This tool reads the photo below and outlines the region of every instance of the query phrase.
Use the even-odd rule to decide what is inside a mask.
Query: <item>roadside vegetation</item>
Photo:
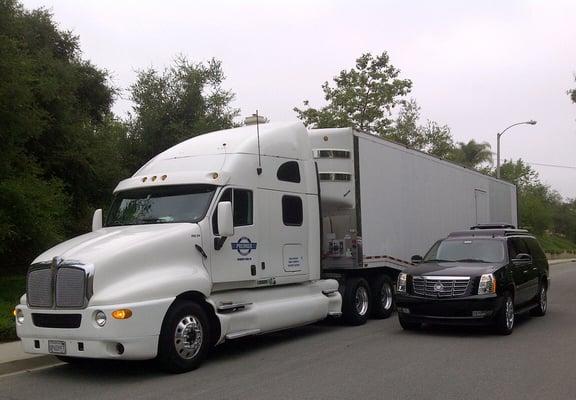
[[[18,0],[0,0],[0,141],[2,148],[0,165],[0,339],[14,337],[11,310],[24,290],[24,275],[27,267],[37,254],[59,242],[89,230],[93,210],[108,205],[112,190],[118,181],[129,176],[153,156],[181,141],[208,132],[235,126],[240,110],[231,106],[236,94],[226,88],[222,63],[215,59],[197,63],[179,55],[170,67],[160,70],[151,67],[138,71],[135,83],[125,90],[114,87],[109,72],[84,58],[76,35],[57,26],[48,10],[26,10]],[[333,127],[350,126],[369,131],[410,147],[488,174],[494,174],[490,144],[473,141],[455,143],[448,125],[431,120],[421,123],[420,108],[415,100],[409,97],[413,85],[391,63],[387,52],[377,55],[365,54],[358,58],[353,68],[341,71],[333,80],[322,85],[326,104],[315,109],[305,100],[302,108],[295,108],[296,115],[309,127]],[[576,200],[566,200],[542,183],[533,169],[521,160],[506,160],[502,167],[502,177],[518,185],[521,224],[539,234],[545,248],[551,252],[576,248]],[[133,100],[133,109],[127,117],[121,118],[112,112],[111,107],[119,94]],[[576,101],[576,91],[569,91],[572,101]]]

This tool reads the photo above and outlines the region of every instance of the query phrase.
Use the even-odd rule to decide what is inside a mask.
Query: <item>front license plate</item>
[[[65,341],[55,340],[48,340],[48,352],[52,354],[66,354],[66,343]]]

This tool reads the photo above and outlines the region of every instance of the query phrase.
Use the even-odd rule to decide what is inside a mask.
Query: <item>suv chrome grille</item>
[[[61,263],[56,264],[56,260],[53,265],[46,263],[32,265],[28,271],[26,292],[28,305],[34,308],[84,308],[88,297],[87,282],[88,271],[76,263],[71,264]]]
[[[413,293],[415,294],[430,297],[442,298],[462,296],[465,295],[470,281],[470,277],[434,277],[432,276],[428,277],[416,276],[412,278]]]

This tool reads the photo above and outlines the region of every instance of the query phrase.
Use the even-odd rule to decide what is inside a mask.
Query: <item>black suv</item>
[[[397,307],[400,324],[405,329],[417,329],[423,323],[440,324],[493,325],[501,334],[510,334],[514,327],[515,315],[529,310],[533,315],[542,316],[546,313],[549,282],[549,268],[547,260],[536,239],[525,230],[516,229],[511,225],[478,225],[469,230],[451,233],[448,237],[435,243],[424,257],[414,256],[411,261],[417,265],[400,274],[397,283]]]

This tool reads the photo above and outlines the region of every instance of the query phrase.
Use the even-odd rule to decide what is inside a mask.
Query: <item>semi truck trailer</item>
[[[92,231],[57,245],[37,257],[28,269],[26,291],[15,310],[17,333],[27,353],[53,354],[69,362],[90,358],[121,359],[156,359],[165,370],[181,373],[198,367],[211,347],[229,340],[309,324],[330,317],[338,317],[352,326],[364,323],[369,317],[386,318],[394,311],[394,281],[400,272],[411,268],[411,254],[421,254],[439,238],[453,231],[489,221],[516,225],[516,186],[351,128],[307,130],[301,123],[263,124],[257,124],[205,134],[183,142],[159,154],[115,188],[112,202],[104,219],[101,209],[94,213]]]

